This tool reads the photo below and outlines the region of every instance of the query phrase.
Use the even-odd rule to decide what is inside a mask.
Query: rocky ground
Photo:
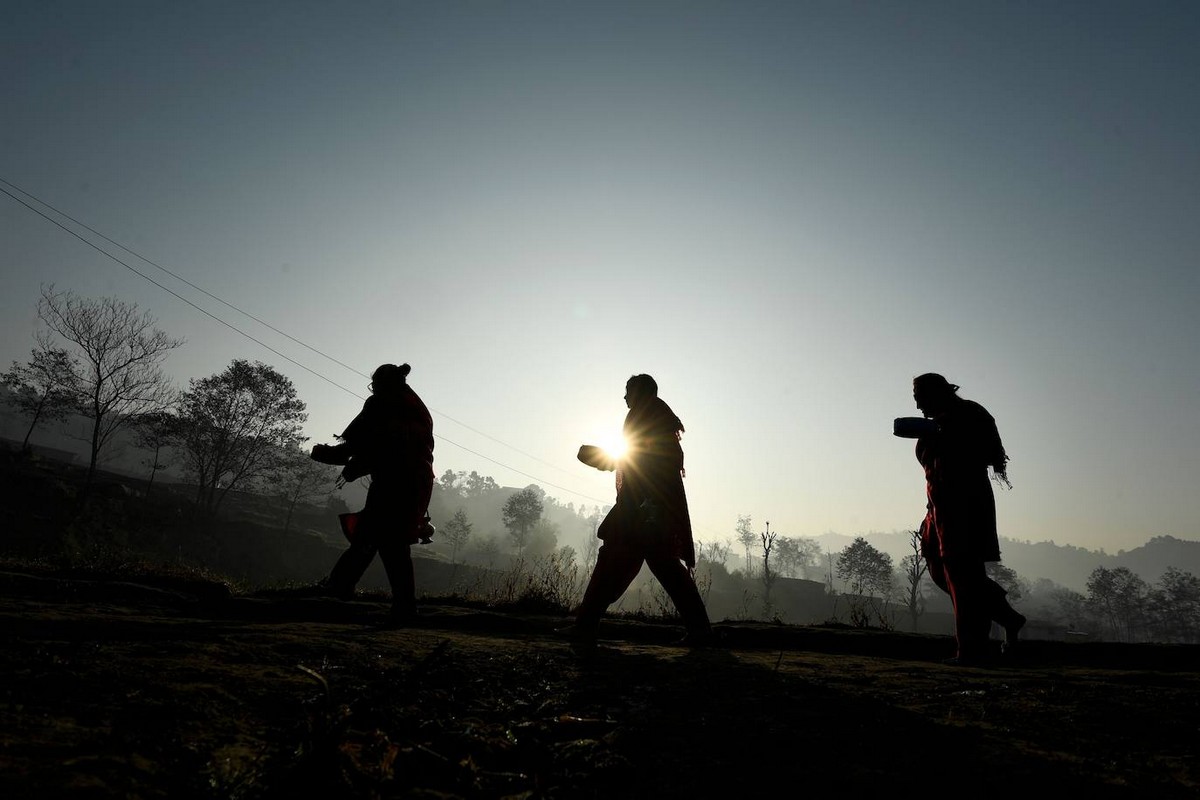
[[[1043,796],[1060,792],[1091,798],[1197,797],[1200,788],[1200,647],[1030,642],[1020,658],[986,669],[945,666],[953,645],[948,638],[844,628],[722,623],[722,646],[692,650],[671,644],[683,631],[658,623],[608,619],[597,647],[577,645],[554,635],[561,617],[449,605],[426,605],[416,626],[382,630],[383,602],[232,595],[221,583],[96,580],[39,571],[0,572],[0,660],[5,681],[0,703],[0,795],[6,798],[541,797],[553,798],[734,797],[826,789],[847,796],[964,793],[979,797]]]

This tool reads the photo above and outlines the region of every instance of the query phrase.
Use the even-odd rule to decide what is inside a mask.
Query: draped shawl
[[[695,567],[695,551],[684,483],[684,458],[679,438],[685,427],[666,402],[656,397],[639,404],[628,412],[623,427],[627,448],[624,455],[615,463],[617,494],[616,504],[597,531],[601,539],[642,546],[665,547],[690,568]],[[647,541],[644,515],[650,507],[656,515],[657,542]]]
[[[434,484],[433,457],[434,443],[432,417],[420,397],[406,383],[393,392],[373,395],[366,400],[362,409],[340,436],[348,448],[357,474],[370,474],[372,479],[365,510],[373,516],[382,516],[414,541],[418,540],[417,530],[424,523]]]
[[[994,418],[984,407],[973,401],[957,398],[949,406],[946,411],[934,417],[938,431],[917,438],[916,455],[925,472],[928,502],[923,534],[932,539],[924,545],[936,546],[942,558],[967,558],[994,562],[1000,559],[994,495],[988,471],[989,465],[1003,474],[1007,458]]]

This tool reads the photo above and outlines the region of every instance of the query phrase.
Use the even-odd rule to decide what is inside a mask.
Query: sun
[[[600,441],[600,445],[608,456],[615,460],[623,457],[628,449],[628,444],[623,436],[617,435],[605,437]]]

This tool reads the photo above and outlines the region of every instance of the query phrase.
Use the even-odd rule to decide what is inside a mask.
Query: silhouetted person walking
[[[598,469],[615,471],[617,492],[615,504],[596,531],[603,543],[581,604],[575,611],[575,622],[570,631],[576,638],[593,639],[605,610],[625,592],[645,562],[673,601],[686,626],[687,635],[680,643],[692,645],[709,644],[713,635],[705,606],[692,576],[695,565],[694,545],[683,479],[683,452],[679,442],[684,426],[668,405],[658,397],[658,386],[651,376],[643,374],[631,377],[626,384],[625,401],[629,409],[623,428],[627,449],[621,457],[615,459],[594,446],[581,446],[578,459]]]
[[[958,654],[947,663],[970,665],[989,660],[989,637],[992,619],[1006,629],[1006,648],[1012,648],[1026,619],[1008,604],[1005,590],[986,574],[986,563],[1000,560],[995,501],[988,467],[995,479],[1008,485],[1006,470],[1008,459],[993,416],[980,404],[957,396],[958,387],[937,373],[926,373],[913,379],[913,395],[917,407],[931,423],[923,430],[897,434],[917,437],[916,456],[925,471],[927,491],[927,514],[921,526],[922,548],[931,579],[952,597]]]
[[[377,553],[383,562],[392,591],[391,624],[403,624],[416,615],[415,588],[410,546],[429,537],[427,512],[434,482],[432,419],[427,407],[406,381],[411,369],[409,365],[383,364],[372,373],[371,396],[340,437],[340,445],[315,445],[311,457],[323,463],[345,465],[340,476],[349,482],[369,474],[371,480],[363,510],[342,516],[341,522],[350,544],[323,584],[331,595],[352,598],[357,584]]]

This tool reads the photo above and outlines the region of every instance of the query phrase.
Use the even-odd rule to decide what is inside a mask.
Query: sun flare
[[[627,450],[627,443],[623,436],[616,436],[614,437],[608,437],[601,441],[600,445],[608,456],[614,459],[621,459]]]

